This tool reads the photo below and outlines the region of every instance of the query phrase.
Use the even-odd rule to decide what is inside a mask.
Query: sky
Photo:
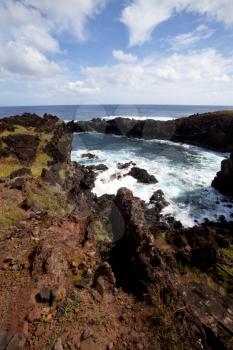
[[[233,105],[233,0],[55,0],[0,0],[0,106],[29,105],[80,104],[168,104]]]

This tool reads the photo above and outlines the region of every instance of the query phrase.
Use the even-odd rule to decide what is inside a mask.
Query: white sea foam
[[[149,119],[160,121],[166,121],[170,120],[177,119],[177,117],[169,116],[146,116],[128,115],[119,115],[119,116],[114,115],[112,116],[106,116],[100,117],[101,119],[110,120],[117,118],[131,119],[138,120],[151,120]]]
[[[95,134],[85,134],[82,139],[79,139],[77,150],[72,151],[72,159],[86,165],[104,163],[110,168],[106,171],[98,174],[93,191],[98,197],[104,194],[116,194],[119,188],[124,187],[129,188],[138,197],[149,203],[150,198],[156,190],[162,189],[170,205],[162,211],[164,215],[169,214],[174,216],[183,223],[184,226],[193,226],[196,221],[201,222],[206,218],[217,222],[220,215],[224,215],[228,221],[233,210],[227,207],[228,202],[223,202],[224,197],[210,186],[213,179],[216,173],[220,169],[220,165],[224,155],[202,149],[197,147],[171,143],[166,141],[155,141],[129,140],[125,138],[117,138],[113,136],[106,136],[106,140],[99,135]],[[139,183],[133,178],[125,175],[129,172],[129,169],[121,170],[117,169],[117,163],[120,162],[124,163],[133,160],[139,167],[145,169],[159,180],[158,184],[147,185]],[[82,160],[81,155],[87,151],[95,154],[99,157],[98,161]],[[95,137],[99,137],[99,148],[96,141]],[[93,136],[95,142],[91,142]]]

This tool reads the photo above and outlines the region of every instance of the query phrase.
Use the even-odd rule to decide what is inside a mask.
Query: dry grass
[[[45,184],[40,184],[40,186],[33,186],[28,190],[27,199],[29,205],[37,207],[39,210],[46,211],[50,217],[57,216],[62,217],[71,212],[73,208],[68,202],[65,192],[61,190],[60,185],[53,186]]]
[[[16,125],[14,131],[10,131],[6,130],[2,132],[0,132],[0,137],[6,137],[10,135],[19,134],[26,134],[35,135],[36,133],[34,128],[30,127],[26,128],[20,125]]]
[[[0,178],[5,178],[9,176],[12,172],[17,170],[21,168],[22,166],[18,160],[16,158],[12,157],[8,157],[0,160]]]
[[[3,226],[10,225],[18,221],[23,218],[25,213],[23,210],[19,208],[19,204],[22,200],[23,199],[19,196],[18,198],[13,190],[7,190],[7,191],[1,194],[0,215],[0,226]]]

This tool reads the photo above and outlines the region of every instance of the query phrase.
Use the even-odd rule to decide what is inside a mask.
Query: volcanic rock
[[[39,138],[40,137],[31,135],[23,134],[18,134],[14,135],[10,135],[8,136],[3,138],[4,141],[7,145],[10,150],[18,159],[24,163],[28,164],[32,163],[35,159],[38,145],[39,145]]]
[[[155,178],[155,176],[149,174],[146,170],[138,168],[139,167],[133,167],[127,175],[129,175],[135,178],[138,182],[148,184],[155,184],[159,181]]]
[[[132,165],[133,166],[134,166],[137,164],[131,161],[127,163],[119,163],[117,164],[117,168],[120,170],[126,169]]]
[[[81,157],[84,158],[91,160],[95,160],[98,159],[98,156],[95,155],[91,153],[84,153],[86,154],[82,154]]]
[[[233,196],[233,154],[232,152],[230,158],[223,160],[221,164],[221,171],[217,173],[216,177],[215,178],[212,183],[212,186],[222,193],[228,195]]]

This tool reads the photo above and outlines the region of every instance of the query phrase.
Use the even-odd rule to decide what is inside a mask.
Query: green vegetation
[[[53,134],[51,133],[42,133],[38,136],[40,137],[40,142],[38,147],[37,152],[36,158],[31,167],[31,169],[33,176],[37,177],[41,176],[41,173],[43,168],[48,169],[48,161],[50,161],[53,159],[45,153],[44,148],[51,140],[53,136]]]
[[[233,259],[233,245],[232,245],[228,248],[222,248],[221,247],[220,252],[228,257],[228,258]]]
[[[34,162],[31,167],[31,169],[33,176],[37,177],[41,176],[42,170],[43,168],[48,169],[48,161],[52,160],[51,156],[50,158],[46,153],[38,153]]]
[[[51,140],[53,136],[53,133],[48,133],[44,132],[40,133],[35,131],[35,129],[30,127],[26,128],[17,124],[14,131],[4,131],[0,133],[0,137],[5,137],[10,135],[19,134],[23,134],[38,135],[40,139],[40,142],[38,147],[36,156],[35,160],[31,166],[31,170],[34,177],[38,177],[42,175],[41,174],[43,168],[48,169],[48,162],[53,159],[45,153],[44,148]],[[16,157],[10,156],[12,157],[2,158],[0,161],[1,166],[0,169],[0,178],[4,178],[9,176],[12,172],[17,170],[26,164],[21,164]],[[4,143],[1,144],[4,146]]]
[[[197,276],[201,274],[201,271],[197,268],[192,266],[188,266],[187,264],[184,265],[180,263],[178,265],[178,269],[181,275],[186,274],[190,272],[195,275],[197,275]]]
[[[94,227],[94,232],[95,238],[97,242],[102,241],[111,242],[111,238],[109,234],[105,229],[103,226],[103,225],[99,220],[95,222]]]
[[[66,173],[65,169],[60,169],[59,172],[59,176],[63,181],[65,178],[65,173]]]
[[[60,185],[53,186],[45,184],[41,184],[40,186],[34,187],[29,190],[27,198],[28,204],[37,208],[43,211],[46,211],[50,217],[53,217],[54,215],[62,217],[67,214],[71,212],[73,208],[68,202],[65,192],[61,190]]]
[[[0,217],[0,226],[3,225],[3,226],[10,225],[18,221],[23,218],[24,211],[18,207],[18,201],[16,197],[15,199],[15,195],[12,191],[8,191],[5,193],[6,194],[1,196]]]
[[[233,267],[227,265],[221,264],[222,265],[217,265],[213,273],[213,277],[216,281],[217,283],[221,284],[221,285],[227,293],[229,289],[232,284],[232,277],[228,275],[228,273],[233,275]]]
[[[35,133],[35,129],[31,127],[26,128],[20,125],[16,125],[14,128],[14,131],[10,131],[6,130],[2,132],[0,132],[0,137],[6,137],[10,135],[17,134],[27,134],[34,135]]]
[[[12,172],[17,170],[21,168],[22,166],[19,161],[15,158],[11,156],[10,157],[4,158],[3,157],[0,161],[0,178],[4,178],[9,176]]]

